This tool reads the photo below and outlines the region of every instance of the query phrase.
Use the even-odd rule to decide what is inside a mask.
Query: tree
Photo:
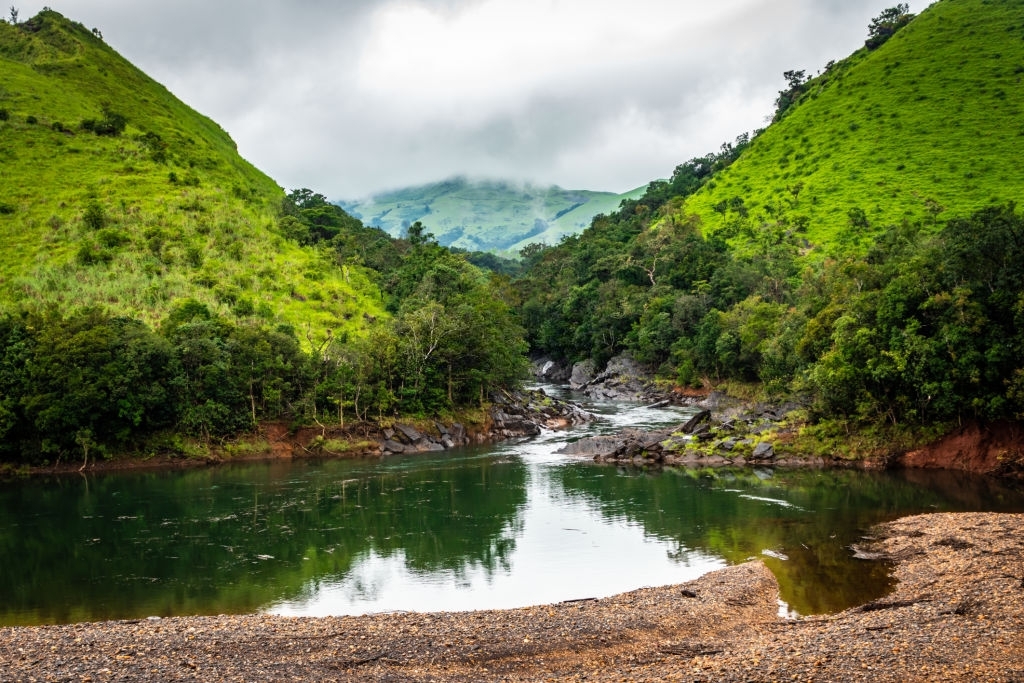
[[[868,29],[868,37],[864,44],[870,50],[877,49],[894,35],[897,31],[910,22],[915,16],[909,12],[909,5],[905,3],[900,3],[895,6],[884,10],[876,17],[871,20]]]
[[[9,22],[13,25],[18,25],[19,11],[15,6],[11,6],[9,11],[10,13],[10,17]]]
[[[783,75],[787,83],[787,89],[780,91],[775,103],[776,111],[773,117],[773,121],[777,121],[781,119],[785,112],[791,108],[805,91],[808,79],[804,70],[786,70]]]

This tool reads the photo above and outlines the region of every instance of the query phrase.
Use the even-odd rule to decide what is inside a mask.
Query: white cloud
[[[375,191],[462,174],[556,183],[568,188],[626,190],[671,173],[675,165],[764,124],[786,69],[816,70],[831,59],[842,58],[862,44],[870,18],[892,4],[891,0],[658,0],[352,0],[228,0],[155,3],[132,0],[79,0],[53,8],[102,32],[111,45],[193,107],[219,122],[238,142],[240,152],[285,187],[307,186],[337,198],[357,197]],[[23,19],[40,10],[43,2],[19,3]]]

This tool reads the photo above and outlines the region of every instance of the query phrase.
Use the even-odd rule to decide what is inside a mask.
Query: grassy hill
[[[300,247],[277,232],[277,210],[284,193],[274,182],[239,156],[233,141],[216,123],[197,113],[121,57],[96,34],[50,10],[16,26],[0,23],[0,306],[50,306],[68,311],[98,304],[112,312],[154,322],[162,319],[176,300],[191,297],[232,318],[287,322],[299,329],[354,328],[363,317],[356,313],[381,314],[377,290],[357,267],[341,271],[316,250]]]
[[[1024,4],[987,0],[942,0],[927,9],[875,51],[862,49],[807,82],[797,103],[752,142],[749,150],[687,201],[682,212],[698,214],[708,232],[734,236],[767,223],[802,231],[809,243],[831,249],[862,251],[886,227],[903,221],[961,216],[993,203],[1020,200],[1024,163]]]
[[[519,186],[501,181],[471,181],[464,178],[454,178],[446,181],[384,193],[363,201],[339,202],[343,208],[369,225],[380,227],[393,236],[402,236],[409,225],[418,220],[436,236],[440,244],[475,251],[517,251],[528,244],[536,242],[555,244],[565,235],[577,234],[587,227],[595,215],[614,212],[624,198],[634,198],[643,193],[645,187],[622,195],[605,192],[564,190],[558,187]]]

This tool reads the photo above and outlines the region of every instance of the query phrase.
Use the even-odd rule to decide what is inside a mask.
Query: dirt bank
[[[254,680],[339,681],[540,681],[544,680],[725,681],[812,680],[823,681],[1018,681],[1024,679],[1024,516],[980,513],[915,516],[880,527],[866,551],[892,559],[898,583],[892,595],[836,615],[792,621],[777,617],[777,583],[763,564],[754,562],[721,570],[684,585],[645,589],[605,599],[579,601],[507,611],[424,614],[411,613],[317,619],[253,616],[163,619],[0,630],[0,681],[247,681]]]
[[[958,470],[982,474],[1021,477],[1024,473],[1024,425],[1008,422],[981,423],[970,422],[926,447],[909,452],[896,459],[896,465],[909,468],[934,468]]]

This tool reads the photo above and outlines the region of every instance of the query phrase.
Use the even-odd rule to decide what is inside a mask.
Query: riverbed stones
[[[495,391],[490,396],[492,404],[487,416],[487,422],[482,428],[471,433],[463,424],[455,422],[446,425],[436,420],[431,427],[425,428],[400,423],[381,431],[380,450],[382,454],[416,453],[440,451],[473,443],[484,443],[497,440],[539,435],[543,429],[554,429],[591,422],[594,416],[573,403],[556,399],[539,390]]]
[[[129,620],[54,626],[0,628],[0,681],[156,680],[445,681],[456,683],[485,680],[696,681],[903,681],[1019,681],[1024,679],[1024,599],[1018,559],[1024,556],[1024,515],[985,513],[944,513],[904,518],[875,529],[879,539],[865,550],[893,560],[894,590],[883,598],[835,614],[789,619],[778,616],[778,583],[760,560],[724,568],[682,585],[641,589],[615,596],[500,611],[382,614],[312,618],[253,615]]]

